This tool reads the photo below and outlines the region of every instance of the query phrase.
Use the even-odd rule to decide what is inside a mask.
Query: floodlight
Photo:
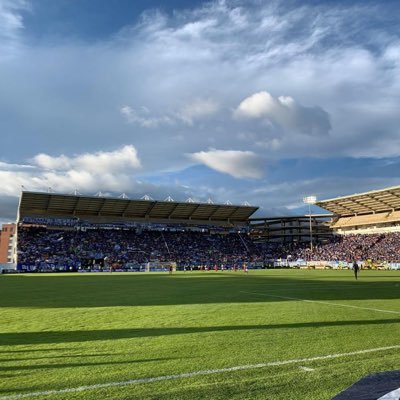
[[[307,204],[316,204],[317,199],[315,195],[311,195],[313,196],[307,196],[303,198],[303,202]]]
[[[311,209],[311,205],[317,204],[316,203],[317,199],[315,195],[310,195],[312,196],[307,196],[303,198],[303,202],[306,204],[308,204],[309,210],[309,221],[310,239],[310,247],[311,253],[313,250],[313,241],[312,226]]]

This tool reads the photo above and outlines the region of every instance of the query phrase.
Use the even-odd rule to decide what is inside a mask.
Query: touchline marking
[[[304,371],[309,372],[315,371],[314,370],[316,369],[312,368],[303,366],[298,367]]]
[[[275,295],[268,294],[264,293],[254,292],[240,291],[243,293],[251,294],[254,295],[270,297],[294,300],[306,302],[315,303],[326,305],[330,305],[334,306],[352,308],[361,309],[379,312],[395,314],[399,315],[400,313],[399,311],[386,310],[367,307],[358,306],[345,304],[336,303],[332,302],[322,301],[303,299],[294,297]]]
[[[383,396],[376,400],[398,400],[400,397],[400,388],[397,389],[392,391],[393,392],[387,393],[387,394]]]
[[[144,383],[148,383],[186,378],[216,374],[227,372],[256,369],[267,367],[279,366],[300,363],[305,363],[315,361],[339,358],[396,349],[400,349],[400,344],[391,346],[355,351],[351,352],[326,355],[307,358],[287,360],[255,364],[251,365],[243,365],[218,369],[213,369],[184,373],[173,375],[168,375],[155,377],[134,379],[125,381],[113,382],[82,386],[79,387],[28,393],[22,394],[9,395],[0,397],[0,400],[14,400],[50,395],[55,395],[67,393],[74,393],[103,388],[120,387]]]

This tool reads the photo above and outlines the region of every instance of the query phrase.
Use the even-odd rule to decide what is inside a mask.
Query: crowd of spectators
[[[119,229],[58,229],[60,228],[32,227],[20,227],[18,231],[18,263],[33,266],[45,263],[68,269],[89,268],[96,264],[104,267],[115,264],[120,266],[133,265],[144,265],[150,262],[175,262],[178,267],[201,267],[214,268],[215,265],[230,268],[239,267],[251,263],[265,263],[273,260],[284,259],[292,261],[300,260],[311,261],[363,261],[367,260],[395,262],[400,261],[400,233],[336,236],[324,243],[315,243],[312,252],[308,243],[277,244],[273,243],[255,244],[247,234],[236,232],[225,233],[173,230]]]
[[[378,262],[386,261],[389,262],[396,262],[400,261],[400,232],[394,232],[392,233],[353,234],[337,236],[333,236],[332,239],[324,243],[315,243],[312,252],[309,244],[305,243],[277,244],[267,244],[264,249],[264,253],[268,258],[277,259],[290,259],[295,260],[300,259],[308,261],[344,261],[351,262],[355,260],[361,261],[370,260]]]
[[[57,266],[63,266],[69,268],[89,267],[94,264],[104,266],[104,264],[133,265],[141,265],[154,261],[161,262],[176,262],[178,267],[205,266],[212,268],[216,265],[223,265],[230,268],[235,265],[240,266],[248,262],[262,261],[262,256],[247,235],[236,233],[219,233],[184,231],[128,229],[104,229],[70,230],[48,229],[44,227],[20,227],[18,233],[18,263],[25,265],[39,265],[44,262]]]

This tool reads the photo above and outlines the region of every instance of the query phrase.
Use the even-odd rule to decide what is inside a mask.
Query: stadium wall
[[[10,224],[4,224],[1,231],[0,238],[0,263],[9,263],[14,262],[15,254],[16,230],[16,226],[15,222]]]

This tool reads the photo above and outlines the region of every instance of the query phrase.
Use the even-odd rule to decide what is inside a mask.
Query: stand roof
[[[362,214],[372,214],[380,212],[388,212],[398,210],[400,210],[400,186],[396,186],[383,189],[366,192],[320,201],[315,204],[337,215],[346,216]]]
[[[178,222],[197,223],[243,224],[247,222],[249,218],[258,208],[253,206],[218,204],[147,200],[136,200],[119,198],[76,195],[70,195],[51,193],[31,192],[23,191],[20,199],[18,221],[26,216],[72,218],[86,219],[93,222],[118,221]]]

